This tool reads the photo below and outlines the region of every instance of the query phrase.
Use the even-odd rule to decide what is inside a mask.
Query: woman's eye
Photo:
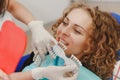
[[[68,23],[64,21],[62,23],[63,25],[67,25]]]
[[[75,29],[75,31],[74,29],[75,33],[80,34],[82,33],[80,31]]]

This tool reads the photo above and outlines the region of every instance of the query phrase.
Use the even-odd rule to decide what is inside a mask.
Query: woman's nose
[[[71,31],[69,26],[62,29],[62,34],[68,36],[70,35],[70,31]]]

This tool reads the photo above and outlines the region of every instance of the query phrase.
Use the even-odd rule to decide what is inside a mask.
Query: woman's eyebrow
[[[64,18],[67,19],[69,22],[69,18],[67,17]]]
[[[76,26],[82,28],[86,33],[86,30],[81,26],[77,24],[73,24]],[[68,19],[66,20],[70,21],[68,17],[65,17],[65,19]]]

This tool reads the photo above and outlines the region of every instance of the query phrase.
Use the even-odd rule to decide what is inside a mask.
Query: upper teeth
[[[68,44],[66,42],[60,39],[60,41],[59,42],[64,44],[64,45]]]

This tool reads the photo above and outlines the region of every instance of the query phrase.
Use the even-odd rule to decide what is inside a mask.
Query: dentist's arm
[[[71,76],[67,77],[68,76],[65,77],[64,75],[69,72],[73,71],[77,68],[74,66],[63,66],[65,67],[57,66],[51,66],[47,67],[42,67],[36,68],[31,71],[21,72],[15,73],[11,73],[13,74],[9,75],[10,80],[36,80],[44,78],[47,78],[51,80],[76,80],[77,76],[77,73],[76,73]]]
[[[9,75],[9,80],[35,80],[32,78],[32,74],[31,71],[28,71],[24,72],[16,72]]]
[[[44,55],[47,51],[47,44],[51,43],[49,42],[51,41],[55,42],[54,38],[49,34],[47,30],[45,30],[45,28],[43,26],[43,22],[41,21],[35,20],[35,19],[29,10],[26,8],[21,4],[15,0],[6,0],[6,2],[9,1],[8,11],[17,19],[24,23],[24,24],[28,25],[28,27],[32,33],[32,45],[35,51],[36,49],[40,54],[41,58],[44,58]]]
[[[9,3],[8,8],[7,8],[10,13],[17,19],[27,25],[28,23],[35,19],[31,12],[23,5],[15,0],[6,0],[6,4],[7,3]],[[8,2],[8,1],[9,1],[10,2]]]
[[[18,72],[12,73],[9,75],[8,75],[4,72],[1,70],[0,71],[0,80],[33,80],[31,71],[23,72]]]
[[[0,69],[0,80],[9,80],[8,75]]]

